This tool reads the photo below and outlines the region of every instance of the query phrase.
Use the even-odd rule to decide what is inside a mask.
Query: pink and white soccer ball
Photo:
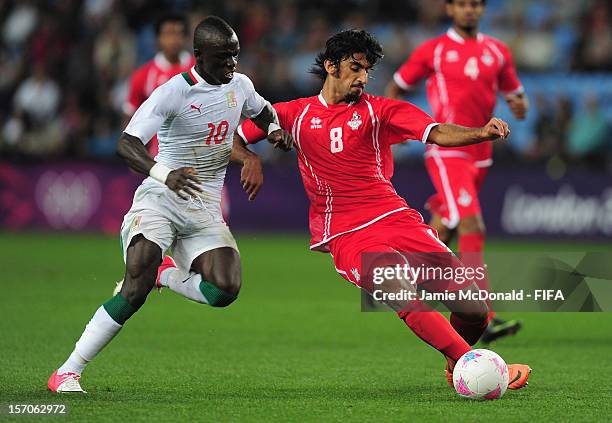
[[[458,394],[462,397],[472,399],[498,399],[502,397],[506,391],[508,386],[509,378],[508,368],[505,362],[499,355],[492,351],[485,349],[474,349],[464,354],[457,362],[454,368],[453,375],[453,380],[454,386]]]

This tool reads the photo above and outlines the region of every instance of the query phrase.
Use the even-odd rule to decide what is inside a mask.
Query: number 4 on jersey
[[[472,80],[476,80],[478,78],[479,72],[478,59],[475,57],[471,57],[466,63],[464,68],[464,72],[466,76],[470,77]]]
[[[214,137],[214,144],[220,144],[224,141],[228,131],[229,125],[228,121],[223,120],[217,126],[212,123],[208,123],[209,134],[205,140],[205,145],[210,145]]]

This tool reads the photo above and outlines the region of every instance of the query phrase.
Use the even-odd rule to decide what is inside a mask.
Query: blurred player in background
[[[469,128],[447,123],[439,124],[423,111],[408,103],[364,93],[370,71],[382,56],[382,46],[366,31],[350,30],[336,34],[327,41],[325,51],[318,56],[313,72],[324,81],[321,94],[274,105],[281,127],[292,132],[304,187],[310,202],[309,224],[311,233],[310,249],[331,253],[336,269],[345,279],[370,293],[372,289],[367,277],[372,269],[362,265],[362,254],[370,253],[390,261],[383,264],[392,267],[406,262],[405,254],[417,253],[429,263],[442,254],[455,266],[462,266],[417,212],[409,207],[390,182],[393,172],[391,145],[411,139],[442,146],[461,146],[507,137],[509,130],[506,123],[494,117],[480,128]],[[424,303],[400,299],[386,302],[417,336],[444,354],[447,359],[446,377],[452,387],[452,370],[456,361],[478,341],[488,322],[488,309],[486,303],[476,300],[443,301],[452,312],[450,323],[442,314],[428,308]],[[265,137],[265,131],[247,119],[239,128],[234,140],[235,148],[245,148],[244,141],[255,142]],[[530,369],[525,365],[510,365],[510,389],[519,389],[526,385]],[[387,288],[399,294],[402,280],[385,281]],[[477,286],[471,282],[468,290],[477,291]]]
[[[193,54],[186,49],[188,41],[188,23],[185,17],[179,14],[163,14],[155,24],[155,32],[159,50],[153,58],[135,70],[130,80],[128,95],[123,108],[124,116],[124,128],[140,105],[146,100],[157,87],[165,83],[177,74],[187,71],[196,63]],[[152,157],[158,154],[158,138],[154,136],[148,144],[149,151]]]
[[[235,300],[241,287],[241,271],[239,253],[234,239],[222,217],[220,207],[221,191],[232,148],[232,138],[242,116],[250,118],[266,133],[271,141],[287,143],[288,134],[279,128],[274,108],[257,93],[248,77],[235,72],[240,47],[237,36],[231,27],[220,18],[212,16],[202,21],[194,31],[195,66],[158,87],[134,114],[119,140],[118,153],[133,170],[148,176],[136,191],[132,207],[125,217],[121,230],[121,238],[126,268],[125,276],[117,294],[97,309],[68,359],[49,379],[48,388],[55,392],[83,392],[79,381],[84,368],[117,334],[129,318],[142,306],[153,287],[166,287],[194,301],[216,307],[226,307]],[[154,161],[145,146],[156,132],[159,139],[160,150]],[[172,246],[175,260],[162,256]],[[251,199],[257,194],[244,185]],[[233,158],[247,160],[245,154]]]
[[[427,96],[437,121],[475,127],[484,125],[492,117],[498,92],[503,95],[514,116],[518,119],[524,119],[528,108],[528,102],[523,87],[518,79],[510,51],[502,42],[479,32],[479,21],[484,12],[485,0],[447,0],[447,12],[453,23],[447,33],[428,41],[417,47],[408,60],[401,66],[387,86],[386,97],[399,99],[414,88],[417,83],[427,78]],[[441,148],[436,145],[428,145],[425,157],[425,164],[437,193],[427,201],[426,207],[432,214],[430,225],[437,230],[441,240],[448,245],[454,234],[458,232],[458,250],[466,264],[477,266],[483,262],[485,228],[478,196],[489,166],[492,164],[492,142],[485,142],[476,145]],[[521,322],[517,320],[504,321],[495,317],[492,309],[490,322],[481,340],[487,343],[503,336],[516,333],[521,328]],[[480,288],[489,290],[489,281],[485,278],[478,281]]]

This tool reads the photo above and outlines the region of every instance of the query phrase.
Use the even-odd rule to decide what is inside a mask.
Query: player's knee
[[[489,311],[486,303],[482,301],[477,301],[470,305],[467,310],[460,311],[455,313],[459,318],[465,321],[476,322],[483,322],[488,319]]]
[[[481,215],[474,215],[461,219],[458,225],[457,229],[460,234],[474,234],[476,233],[484,235],[486,231],[484,221]]]

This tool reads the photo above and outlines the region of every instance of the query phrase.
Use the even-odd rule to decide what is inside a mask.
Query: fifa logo
[[[237,107],[237,102],[234,91],[231,91],[226,94],[227,104],[229,108],[233,108]]]

